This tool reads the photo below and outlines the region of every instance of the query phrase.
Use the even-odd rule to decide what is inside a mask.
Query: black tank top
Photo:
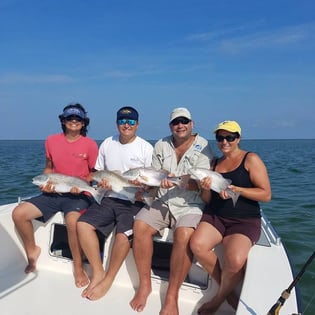
[[[211,191],[212,195],[211,202],[207,204],[204,212],[213,214],[224,217],[232,217],[245,218],[260,217],[260,207],[258,202],[240,196],[234,208],[234,206],[231,198],[225,200],[220,197],[218,193]],[[249,174],[245,167],[245,162],[247,155],[251,152],[247,152],[241,162],[239,166],[234,170],[230,172],[221,173],[224,178],[228,178],[232,180],[232,184],[237,186],[250,188],[254,186],[253,185],[250,180]],[[215,170],[218,160],[216,160],[213,169]]]

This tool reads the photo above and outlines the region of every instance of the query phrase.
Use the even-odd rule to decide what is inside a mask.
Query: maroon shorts
[[[203,214],[200,222],[206,222],[214,226],[220,233],[224,237],[228,235],[239,233],[247,236],[251,241],[253,245],[259,240],[261,232],[261,218],[227,218],[215,215],[209,214]]]

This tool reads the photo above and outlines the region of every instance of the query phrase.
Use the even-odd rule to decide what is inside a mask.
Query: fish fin
[[[139,178],[143,180],[143,181],[147,183],[149,180],[148,176],[143,175],[139,175]]]

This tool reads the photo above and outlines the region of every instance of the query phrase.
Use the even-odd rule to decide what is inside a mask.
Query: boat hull
[[[138,285],[138,277],[131,249],[121,268],[110,291],[104,297],[97,301],[92,301],[81,297],[82,288],[75,288],[72,267],[72,259],[65,256],[65,248],[57,250],[51,245],[56,243],[56,227],[64,226],[64,219],[61,213],[57,213],[46,225],[34,219],[35,240],[42,250],[37,263],[37,271],[29,274],[23,273],[27,262],[23,247],[14,227],[11,216],[12,211],[18,203],[6,205],[0,207],[0,236],[3,252],[0,264],[0,307],[2,315],[10,315],[15,314],[24,315],[47,315],[58,314],[63,315],[110,314],[136,314],[129,305]],[[259,242],[252,249],[249,254],[244,281],[239,287],[240,301],[237,311],[233,310],[226,302],[222,305],[217,314],[221,315],[266,314],[270,308],[277,300],[282,291],[290,284],[293,279],[292,270],[284,246],[273,230],[269,222],[264,218],[262,236]],[[179,307],[181,315],[195,315],[200,305],[212,298],[217,290],[217,284],[212,280],[198,263],[194,262],[187,278],[181,288],[179,294]],[[163,237],[155,239],[156,252],[155,265],[151,268],[152,292],[148,299],[147,304],[142,314],[159,314],[164,298],[168,283],[168,267],[159,268],[159,264],[163,265],[168,258],[172,242],[172,234],[169,230]],[[298,299],[294,288],[291,295],[282,308],[280,314],[298,314]],[[105,242],[101,252],[104,268],[107,265],[113,240],[113,234]],[[215,250],[222,260],[222,249],[219,245]],[[86,262],[85,267],[87,274],[91,274],[90,266]],[[159,256],[160,252],[165,255]]]

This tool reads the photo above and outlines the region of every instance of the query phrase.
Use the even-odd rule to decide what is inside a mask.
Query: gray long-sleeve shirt
[[[155,145],[153,153],[152,166],[156,169],[165,169],[176,176],[180,176],[188,173],[188,169],[193,167],[210,168],[210,164],[213,157],[214,156],[207,140],[195,133],[195,139],[193,143],[178,162],[172,140],[172,135],[159,140]],[[182,215],[187,214],[201,214],[204,208],[204,204],[197,191],[190,191],[176,186],[170,189],[159,189],[158,196],[163,202],[167,203],[172,214],[176,219]]]

